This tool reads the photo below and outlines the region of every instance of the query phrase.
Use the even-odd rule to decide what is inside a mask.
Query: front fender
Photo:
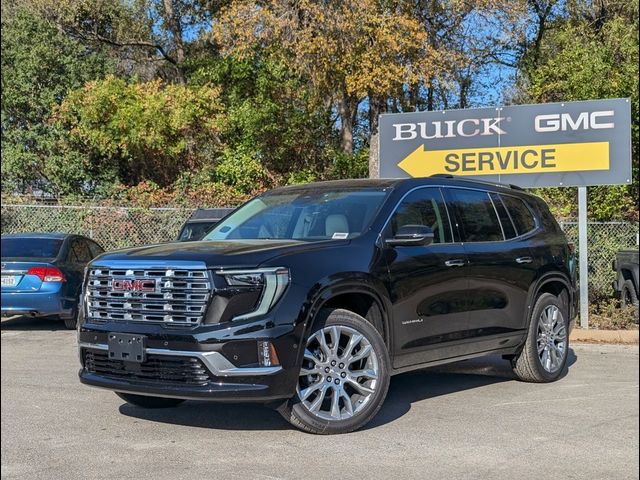
[[[300,314],[300,320],[304,322],[303,345],[305,345],[313,326],[313,321],[317,314],[329,300],[339,295],[354,293],[367,295],[376,303],[380,310],[387,344],[391,345],[392,336],[391,321],[391,304],[386,286],[379,280],[364,272],[345,272],[321,279],[311,287],[306,300]],[[300,362],[304,352],[304,348],[300,348]]]

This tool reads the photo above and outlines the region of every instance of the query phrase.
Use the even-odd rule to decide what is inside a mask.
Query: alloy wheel
[[[555,305],[549,305],[541,313],[538,321],[537,350],[541,364],[545,371],[551,373],[555,373],[562,367],[567,351],[567,332],[566,323],[560,309]]]
[[[297,389],[298,396],[302,404],[309,413],[325,420],[344,420],[352,417],[362,410],[372,398],[379,383],[379,361],[370,341],[361,333],[350,327],[333,325],[323,328],[311,335],[306,345],[303,364],[300,373]]]

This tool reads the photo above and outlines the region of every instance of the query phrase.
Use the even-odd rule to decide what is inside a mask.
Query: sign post
[[[392,178],[429,176],[436,174],[451,174],[492,182],[503,182],[526,188],[579,186],[579,258],[581,327],[588,328],[587,186],[631,184],[631,111],[629,98],[587,101],[484,108],[463,110],[420,112],[381,115],[379,123],[379,158],[378,171],[370,171],[371,176]]]

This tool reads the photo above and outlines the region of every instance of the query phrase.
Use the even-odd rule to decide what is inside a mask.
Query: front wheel
[[[295,397],[279,410],[284,418],[297,428],[310,433],[321,434],[347,433],[363,426],[374,417],[383,404],[389,385],[391,367],[387,348],[379,332],[361,316],[346,310],[322,310],[306,344]]]
[[[132,394],[117,392],[115,392],[117,396],[129,403],[136,406],[149,409],[167,408],[174,407],[184,402],[182,399],[159,397],[154,397]]]
[[[537,300],[533,309],[527,337],[523,350],[512,362],[513,370],[516,376],[523,381],[541,383],[555,381],[560,377],[566,365],[569,345],[568,328],[568,320],[563,303],[560,298],[549,293],[543,293]]]

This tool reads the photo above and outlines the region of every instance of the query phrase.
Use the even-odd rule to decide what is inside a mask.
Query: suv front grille
[[[211,296],[212,286],[208,271],[203,269],[170,269],[161,268],[139,269],[119,269],[91,268],[87,282],[87,321],[91,323],[105,323],[111,321],[136,322],[150,322],[180,326],[191,326],[199,324],[202,320]],[[118,289],[114,288],[114,279],[121,287]],[[131,287],[136,281],[139,287]],[[129,288],[122,288],[124,282]]]
[[[189,357],[148,354],[145,363],[133,363],[109,359],[106,351],[84,349],[84,363],[86,371],[106,377],[141,382],[171,383],[183,385],[204,385],[212,380],[210,372],[198,358]]]

